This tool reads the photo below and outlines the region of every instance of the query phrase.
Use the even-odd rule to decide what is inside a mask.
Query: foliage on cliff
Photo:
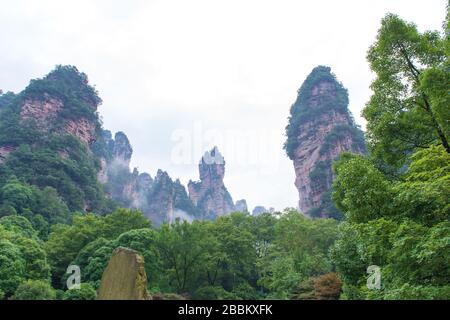
[[[86,75],[79,72],[75,67],[65,66],[59,66],[43,79],[32,80],[27,88],[18,95],[8,94],[2,95],[0,100],[3,105],[0,120],[0,146],[9,149],[9,154],[0,166],[0,188],[4,188],[11,181],[15,180],[26,188],[53,188],[57,192],[56,197],[61,197],[71,211],[88,209],[104,212],[111,206],[104,196],[103,191],[97,180],[97,173],[99,166],[98,160],[82,142],[75,136],[59,131],[65,120],[85,118],[92,121],[93,126],[99,128],[99,124],[96,108],[100,101],[94,88],[89,85]],[[29,99],[40,100],[50,96],[64,101],[61,110],[56,110],[55,118],[50,122],[44,122],[45,128],[40,128],[37,120],[25,122],[21,114],[24,103]],[[31,198],[30,203],[17,206],[9,201],[3,201],[3,207],[7,205],[10,211],[15,211],[26,215],[26,209],[34,213],[38,213],[43,210],[30,210],[36,207],[36,201]],[[49,224],[54,223],[48,216],[46,220]]]
[[[42,79],[31,80],[30,85],[20,94],[22,101],[30,98],[39,100],[43,98],[46,94],[63,100],[64,107],[58,116],[64,119],[78,119],[84,117],[91,121],[98,121],[98,115],[96,111],[97,106],[102,102],[96,89],[90,85],[86,74],[78,71],[77,67],[71,66],[66,66],[58,65],[55,69]]]
[[[335,112],[345,114],[349,114],[348,107],[349,102],[347,89],[337,80],[335,75],[331,73],[331,68],[324,66],[317,66],[310,74],[302,85],[298,92],[298,97],[296,101],[292,106],[290,112],[289,123],[286,129],[286,133],[287,139],[284,146],[288,156],[293,160],[295,150],[299,145],[298,138],[302,130],[302,125],[312,121],[318,121],[323,116]],[[319,95],[319,98],[312,103],[313,95],[313,88],[323,82],[329,83],[333,88],[336,96],[324,95]],[[337,135],[341,136],[348,133],[354,134],[358,136],[358,143],[363,147],[364,143],[361,130],[355,130],[350,123],[344,128],[342,124],[340,130],[336,129],[333,135]]]
[[[296,186],[299,191],[300,199],[299,207],[306,214],[315,218],[332,217],[340,220],[343,216],[331,201],[331,190],[333,178],[332,163],[342,152],[349,151],[360,153],[366,153],[364,134],[355,123],[348,109],[349,100],[347,91],[331,72],[329,67],[317,66],[310,74],[299,89],[297,99],[290,111],[289,123],[286,129],[287,140],[284,145],[287,154],[294,163],[297,177]]]

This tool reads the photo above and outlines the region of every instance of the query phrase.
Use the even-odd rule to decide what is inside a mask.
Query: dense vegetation
[[[394,15],[388,15],[383,19],[376,43],[369,49],[368,60],[377,76],[372,86],[374,94],[363,113],[368,121],[368,135],[371,154],[367,157],[345,155],[335,165],[337,176],[334,185],[333,199],[339,209],[345,213],[346,221],[340,225],[339,237],[332,250],[332,258],[344,281],[344,297],[351,299],[450,299],[450,150],[448,146],[449,132],[449,51],[448,24],[444,35],[434,32],[419,33],[414,24],[406,23]],[[374,264],[381,268],[382,280],[381,290],[368,290],[366,286],[366,267]]]
[[[369,49],[368,60],[377,77],[372,86],[374,93],[363,113],[368,122],[368,155],[343,154],[334,164],[335,178],[332,191],[324,195],[324,205],[336,210],[336,216],[343,214],[341,223],[335,219],[310,219],[293,209],[257,216],[237,212],[213,221],[184,222],[179,220],[156,228],[140,211],[119,208],[104,196],[104,187],[97,182],[98,156],[111,154],[110,146],[102,139],[90,149],[73,136],[60,134],[56,127],[43,132],[32,122],[22,125],[19,107],[26,98],[38,99],[49,93],[63,100],[70,110],[57,115],[59,123],[80,116],[96,122],[98,135],[103,134],[94,106],[100,102],[95,89],[88,85],[87,77],[72,67],[58,67],[46,78],[34,81],[22,94],[0,94],[0,145],[12,151],[0,165],[0,299],[36,300],[95,300],[102,274],[115,248],[122,246],[136,250],[144,257],[149,291],[160,298],[235,299],[450,299],[450,201],[449,94],[449,25],[445,34],[434,32],[419,33],[414,25],[405,22],[392,14],[384,18],[375,44]],[[286,148],[289,155],[297,145],[293,129],[314,115],[304,108],[311,97],[304,94],[319,78],[337,82],[326,67],[319,67],[300,89],[299,99],[293,107]],[[68,265],[81,266],[81,290],[66,290],[67,270]],[[381,269],[381,287],[376,290],[367,288],[367,269],[374,264]],[[324,108],[347,109],[347,91],[337,83],[338,104],[330,105],[323,101]],[[348,127],[336,127],[322,148],[325,153],[336,137],[350,132]],[[323,163],[312,173],[317,181],[328,178],[330,163]],[[187,196],[183,190],[177,190],[180,207]]]
[[[43,210],[39,203],[53,202],[51,198],[47,200],[36,194],[40,192],[36,189],[47,189],[46,194],[62,198],[66,205],[71,211],[92,210],[102,213],[111,209],[112,205],[105,197],[102,188],[97,179],[97,172],[99,168],[98,159],[90,152],[89,148],[72,135],[67,134],[60,130],[67,120],[74,119],[81,117],[92,120],[98,131],[101,125],[96,110],[96,105],[100,101],[94,88],[88,85],[86,75],[71,67],[59,66],[43,79],[33,80],[23,92],[17,95],[9,93],[0,96],[0,102],[2,111],[0,119],[0,145],[8,148],[12,151],[0,167],[1,208],[3,212],[15,212],[22,213],[28,210],[32,215],[41,214]],[[55,114],[55,119],[41,123],[32,119],[24,119],[21,115],[21,106],[29,99],[43,99],[50,95],[64,101],[64,107]],[[5,193],[15,195],[12,200]],[[11,203],[19,200],[15,198],[20,198],[20,203]],[[55,223],[48,218],[47,223]],[[52,193],[49,188],[57,191]]]
[[[449,26],[446,24],[444,33],[432,32],[419,33],[414,24],[404,22],[396,16],[391,14],[383,19],[376,43],[369,49],[368,58],[371,68],[378,75],[372,85],[373,95],[363,113],[368,122],[368,138],[373,156],[383,165],[383,170],[396,170],[409,162],[411,154],[416,150],[439,144],[450,153],[449,139],[450,131],[450,100],[448,92],[448,86],[450,82],[449,66]]]
[[[211,221],[196,221],[191,224],[179,221],[171,225],[165,224],[158,229],[152,228],[149,221],[138,211],[121,209],[105,216],[91,214],[75,215],[71,224],[55,224],[46,242],[40,239],[38,233],[26,218],[16,215],[0,218],[0,257],[1,261],[0,276],[0,288],[4,296],[16,299],[54,299],[58,296],[63,299],[94,298],[103,272],[115,248],[121,245],[138,251],[145,257],[149,289],[155,295],[177,294],[196,299],[257,299],[266,298],[297,299],[300,293],[316,299],[338,298],[341,287],[339,278],[333,272],[333,266],[328,253],[337,236],[337,222],[333,220],[310,220],[293,210],[287,210],[278,217],[269,214],[253,217],[246,214],[237,213]],[[60,291],[66,289],[66,268],[73,264],[81,267],[83,284],[81,291]],[[324,274],[335,287],[332,297],[327,296],[320,284],[313,285]]]

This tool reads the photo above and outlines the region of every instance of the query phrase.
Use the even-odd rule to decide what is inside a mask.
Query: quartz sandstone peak
[[[238,200],[235,205],[235,210],[239,212],[248,213],[248,208],[247,201],[244,199],[240,200]]]
[[[261,215],[265,213],[269,213],[271,211],[262,206],[257,206],[253,209],[252,214],[253,216],[257,216]]]
[[[166,171],[158,170],[157,174],[153,183],[153,185],[148,195],[148,209],[144,211],[147,216],[157,225],[161,224],[164,222],[173,220],[174,206],[174,196],[175,194],[174,183]]]
[[[223,181],[225,173],[225,162],[224,158],[216,146],[210,151],[206,152],[200,161],[199,168],[200,181],[196,182],[190,181],[188,185],[190,199],[200,212],[205,219],[211,219],[231,213],[235,210],[235,206],[231,196],[225,186]]]
[[[113,157],[114,159],[122,163],[126,166],[128,167],[130,163],[133,152],[133,150],[129,141],[128,137],[122,132],[117,132],[115,135],[113,150],[112,149]]]
[[[34,122],[37,128],[41,131],[47,133],[69,134],[77,138],[88,147],[96,141],[96,132],[100,124],[98,120],[97,108],[101,101],[94,88],[89,85],[86,75],[78,71],[75,67],[69,66],[57,66],[57,68],[43,78],[31,81],[29,86],[23,91],[20,103],[20,117],[25,126],[29,121]]]
[[[332,169],[332,162],[340,156],[342,152],[365,153],[364,137],[362,131],[356,126],[348,108],[348,95],[347,91],[331,72],[331,68],[320,66],[313,70],[301,87],[296,101],[291,108],[291,114],[287,131],[287,141],[285,146],[288,156],[293,160],[296,177],[295,184],[299,193],[299,207],[302,212],[314,217],[332,217],[339,218],[340,214],[331,202],[330,192],[334,176]]]

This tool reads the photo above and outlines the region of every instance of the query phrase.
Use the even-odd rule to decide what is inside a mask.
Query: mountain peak
[[[200,181],[196,182],[190,181],[188,185],[189,193],[190,198],[194,204],[202,212],[205,217],[212,218],[230,213],[235,210],[235,206],[231,196],[225,186],[223,181],[225,173],[225,161],[223,156],[219,151],[218,147],[214,147],[213,149],[205,153],[200,162],[199,169]]]
[[[298,98],[292,107],[288,125],[286,129],[287,139],[284,147],[289,157],[294,163],[296,178],[295,184],[299,193],[299,207],[301,211],[315,217],[339,217],[340,213],[332,204],[329,191],[334,177],[332,170],[332,163],[342,152],[351,151],[355,153],[365,153],[365,146],[363,133],[357,128],[348,109],[349,100],[347,91],[332,72],[330,67],[318,66],[308,76],[298,92]]]

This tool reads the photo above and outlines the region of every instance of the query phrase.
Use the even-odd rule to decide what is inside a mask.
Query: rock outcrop
[[[173,181],[166,171],[159,170],[156,176],[151,189],[149,191],[147,198],[148,206],[143,212],[157,225],[166,222],[173,223],[178,218],[185,220],[191,220],[197,216],[196,209],[189,198],[185,188],[180,182],[179,180]]]
[[[20,108],[20,116],[23,122],[33,122],[40,131],[49,132],[54,132],[60,134],[68,134],[78,138],[81,142],[87,146],[92,145],[96,140],[96,131],[100,124],[99,123],[96,115],[98,103],[90,100],[87,102],[83,100],[83,97],[77,97],[80,101],[84,101],[88,106],[85,111],[77,115],[73,114],[71,108],[73,108],[67,98],[63,99],[59,97],[59,94],[43,92],[38,95],[32,93],[29,97],[25,97],[22,102]],[[45,79],[39,81],[56,82],[60,80],[50,75]]]
[[[235,205],[235,210],[239,212],[247,213],[248,211],[248,207],[247,203],[245,199],[241,199],[243,200],[238,200]]]
[[[144,259],[138,252],[127,248],[119,247],[114,252],[102,276],[102,277],[97,300],[149,300],[150,296],[147,290],[147,278],[145,270]]]
[[[225,162],[217,147],[215,147],[210,151],[205,153],[201,160],[199,165],[200,181],[196,182],[190,181],[188,185],[189,196],[193,203],[201,213],[202,217],[206,219],[211,219],[231,213],[235,210],[235,206],[231,196],[225,186],[223,181],[225,172]]]
[[[55,121],[59,112],[63,107],[63,102],[60,98],[53,97],[46,93],[39,99],[35,98],[30,98],[25,100],[22,105],[20,115],[22,120],[29,121],[35,121],[37,125],[40,129],[44,129],[50,127],[48,126],[53,126],[52,122]]]
[[[262,214],[270,212],[269,211],[269,210],[262,206],[256,206],[252,212],[253,217],[254,216],[258,216]]]
[[[136,167],[130,177],[129,181],[124,185],[123,192],[123,197],[128,200],[128,207],[135,209],[139,209],[145,211],[148,206],[148,201],[147,197],[151,190],[153,186],[153,180],[151,176],[147,173],[139,173]]]
[[[93,152],[99,157],[100,167],[97,176],[98,181],[105,185],[108,195],[113,199],[119,202],[121,205],[140,209],[141,203],[145,201],[144,193],[150,188],[153,181],[150,175],[145,173],[139,174],[137,169],[130,173],[130,163],[133,151],[127,136],[122,132],[117,132],[113,139],[111,132],[107,130],[103,130],[99,140],[92,146]]]
[[[9,155],[9,154],[15,150],[15,148],[11,146],[1,146],[0,149],[0,164],[4,163]]]
[[[108,195],[122,206],[141,210],[155,225],[159,225],[165,222],[173,222],[178,218],[190,221],[196,217],[196,209],[189,198],[185,188],[178,179],[173,181],[167,172],[159,169],[154,180],[149,173],[140,173],[136,167],[131,173],[129,165],[133,152],[133,150],[127,136],[122,132],[117,132],[113,139],[111,132],[104,130],[99,141],[93,146],[94,151],[100,159],[100,168],[97,178],[104,185]]]
[[[157,174],[150,192],[148,196],[148,201],[149,205],[145,213],[152,221],[158,225],[164,222],[173,220],[174,204],[174,194],[175,196],[174,186],[173,182],[168,173],[161,170],[158,170]]]
[[[132,155],[133,154],[133,150],[127,136],[122,132],[117,132],[115,135],[114,143],[112,147],[112,152],[113,160],[122,164],[127,167],[129,167]]]
[[[312,71],[300,89],[297,100],[291,109],[291,115],[287,129],[288,139],[285,146],[288,156],[293,160],[296,177],[295,184],[299,193],[299,207],[302,212],[314,217],[332,217],[339,218],[339,213],[332,203],[330,197],[330,191],[333,180],[332,162],[343,152],[350,151],[356,153],[365,153],[364,137],[362,131],[356,126],[348,108],[348,92],[336,79],[328,67],[319,66]]]
[[[22,103],[20,115],[23,121],[27,122],[31,121],[35,123],[38,128],[42,131],[51,131],[60,126],[59,123],[58,117],[61,110],[64,109],[64,104],[62,100],[45,93],[40,99],[27,99]],[[68,134],[77,138],[86,145],[91,145],[96,139],[96,132],[97,122],[81,117],[76,119],[68,119],[64,120],[65,124],[57,131],[63,134]]]
[[[96,138],[96,123],[93,122],[85,118],[82,118],[74,120],[67,120],[62,133],[69,134],[76,137],[83,143],[88,146],[95,142]]]
[[[32,80],[26,88],[17,95],[12,93],[0,94],[1,115],[0,136],[0,163],[5,166],[1,171],[6,173],[4,178],[9,175],[13,175],[23,182],[40,188],[51,187],[56,189],[58,194],[67,205],[71,211],[94,211],[100,214],[109,209],[102,188],[96,181],[99,164],[97,159],[90,149],[97,137],[98,130],[101,126],[97,112],[97,107],[101,101],[94,87],[90,85],[87,76],[72,66],[58,66],[43,78]],[[21,157],[14,164],[6,161],[22,150],[27,150],[26,155]]]
[[[56,189],[59,195],[71,211],[91,211],[101,214],[109,212],[116,206],[140,210],[157,225],[179,219],[190,221],[194,219],[212,219],[234,211],[235,206],[223,182],[225,164],[217,148],[205,154],[200,165],[200,182],[190,182],[190,195],[180,181],[171,178],[166,171],[159,170],[155,178],[146,173],[140,173],[138,169],[130,170],[130,164],[133,150],[127,136],[122,132],[118,132],[113,136],[111,132],[103,129],[97,110],[101,100],[95,87],[91,86],[86,75],[73,66],[59,66],[42,78],[33,80],[20,94],[4,93],[0,90],[0,111],[2,122],[0,128],[0,164],[5,175],[13,175],[26,183],[42,188],[48,185]],[[245,201],[239,201],[236,206],[243,211],[247,210]],[[8,158],[13,158],[18,151],[21,157],[14,163],[9,163]],[[30,166],[32,174],[27,170],[21,169]]]

